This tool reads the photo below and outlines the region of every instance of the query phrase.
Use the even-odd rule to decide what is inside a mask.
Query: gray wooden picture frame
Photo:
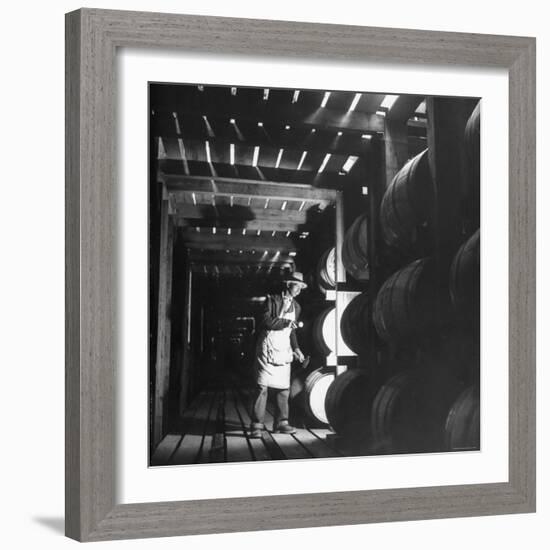
[[[66,15],[66,535],[84,541],[355,524],[374,522],[535,512],[535,38],[347,26],[150,13],[84,9]],[[115,503],[114,434],[116,353],[117,349],[115,277],[116,256],[115,75],[115,56],[119,47],[171,48],[215,54],[226,53],[298,58],[436,64],[505,68],[509,71],[509,474],[508,482],[467,485],[170,502],[119,504]]]

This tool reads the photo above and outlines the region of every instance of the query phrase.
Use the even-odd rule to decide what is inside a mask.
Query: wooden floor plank
[[[186,421],[194,415],[197,408],[205,397],[203,394],[199,394],[189,406],[184,413],[182,417],[178,421],[173,433],[167,435],[156,448],[151,459],[151,465],[155,466],[160,465],[167,465],[181,442],[183,434],[183,427]]]
[[[294,436],[299,443],[315,458],[327,458],[331,457],[342,456],[340,453],[330,446],[322,439],[318,437],[307,429],[297,429],[297,433]]]
[[[263,432],[262,441],[268,452],[271,460],[284,460],[286,457],[270,434],[268,430]],[[239,390],[238,392],[242,402],[248,412],[250,418],[252,403],[250,393],[242,390]],[[273,421],[273,416],[266,410],[266,421],[269,423]]]
[[[287,459],[296,459],[311,458],[311,456],[306,449],[299,444],[293,435],[287,434],[271,433],[271,436]]]
[[[217,463],[224,462],[226,457],[225,440],[225,428],[224,424],[225,418],[225,393],[221,390],[217,405],[215,426],[215,430],[212,438],[212,442],[209,454],[209,462]]]
[[[151,459],[151,466],[157,466],[169,464],[170,459],[176,450],[182,438],[182,434],[167,434],[161,441],[155,450]]]
[[[225,427],[226,449],[227,454],[226,459],[227,462],[244,462],[253,460],[253,458],[246,433],[244,429],[236,408],[234,393],[230,390],[225,391]]]
[[[210,461],[210,453],[212,448],[212,444],[216,430],[217,419],[219,403],[220,403],[220,392],[216,391],[212,400],[207,418],[204,433],[203,441],[196,460],[197,463],[206,463]]]
[[[204,392],[204,397],[192,416],[186,419],[184,426],[185,433],[179,446],[171,459],[171,464],[188,464],[195,463],[202,446],[206,425],[214,396],[214,392]]]
[[[322,441],[332,449],[336,453],[335,456],[346,456],[346,454],[336,447],[333,440],[331,440],[329,436],[335,435],[332,430],[324,428],[309,428],[309,431],[316,437]]]

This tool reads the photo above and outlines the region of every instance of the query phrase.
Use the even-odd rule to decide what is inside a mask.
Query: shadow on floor
[[[62,517],[34,517],[33,520],[37,523],[50,529],[50,530],[62,535],[64,535],[65,531],[65,519]]]

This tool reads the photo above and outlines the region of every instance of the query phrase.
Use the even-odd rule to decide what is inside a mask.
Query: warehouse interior
[[[479,409],[479,263],[480,99],[386,93],[149,83],[149,436],[150,466],[408,453],[472,451],[480,450]],[[255,382],[253,365],[259,318],[267,294],[280,293],[283,279],[296,271],[304,274],[308,287],[298,297],[302,312],[298,338],[307,365],[293,364],[290,397],[291,421],[298,431],[290,435],[268,432],[260,439],[250,438],[250,401]]]

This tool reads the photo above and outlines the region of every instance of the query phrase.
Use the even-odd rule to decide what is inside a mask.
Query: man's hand
[[[293,351],[295,358],[301,363],[303,363],[305,359],[305,358],[301,350],[299,349],[297,349]]]

